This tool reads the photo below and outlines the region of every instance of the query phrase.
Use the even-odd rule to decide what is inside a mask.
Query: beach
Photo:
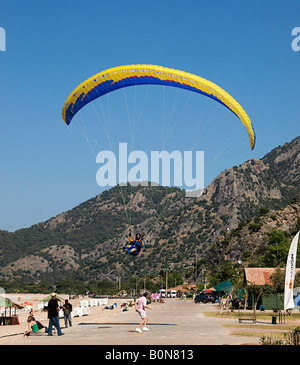
[[[23,334],[28,328],[27,319],[29,315],[29,308],[26,310],[18,310],[17,313],[19,317],[19,325],[0,325],[0,345],[4,344],[13,343],[18,344],[19,340],[23,338]],[[42,300],[50,294],[7,294],[6,297],[21,305],[28,303],[29,307],[32,307],[33,311],[33,315],[37,321],[41,322],[44,326],[48,326],[47,310],[38,310],[38,305],[42,303]],[[87,316],[77,317],[78,316],[72,318],[72,324],[75,326],[84,319],[92,320],[105,317],[109,318],[116,316],[124,309],[120,307],[122,303],[126,302],[128,300],[120,299],[112,299],[108,301],[108,305],[112,305],[117,302],[117,306],[113,310],[105,309],[105,305],[89,307],[90,312]],[[94,298],[85,297],[81,296],[75,299],[69,299],[69,295],[59,294],[59,298],[68,299],[73,306],[73,310],[78,307],[80,307],[81,301],[89,301]],[[65,326],[64,319],[60,317],[60,324],[63,329]],[[45,335],[44,331],[40,332]],[[14,313],[14,309],[12,309],[12,313]],[[58,303],[63,304],[64,302]]]
[[[217,310],[216,306],[209,304],[196,304],[191,300],[186,301],[175,299],[165,299],[165,303],[151,303],[152,310],[147,310],[149,317],[148,327],[150,331],[139,333],[135,331],[140,319],[133,306],[128,311],[124,312],[120,305],[128,300],[124,299],[108,299],[108,305],[116,304],[113,310],[107,309],[103,305],[90,307],[90,313],[84,316],[72,318],[73,327],[65,328],[64,319],[60,318],[60,324],[62,328],[63,336],[54,335],[50,337],[45,332],[38,336],[23,337],[23,332],[28,329],[26,319],[29,315],[29,311],[19,311],[20,325],[6,326],[0,326],[0,345],[131,345],[171,345],[175,346],[186,345],[235,345],[248,343],[259,344],[258,338],[234,336],[229,329],[224,327],[223,324],[236,322],[236,320],[211,318],[205,316],[204,312]],[[33,304],[34,317],[46,326],[48,325],[47,312],[43,312],[37,309],[41,299],[47,295],[15,295],[17,296],[8,295],[13,301],[20,297]],[[92,299],[85,297],[70,300],[73,309],[80,305],[80,301]],[[59,295],[67,299],[67,295]]]

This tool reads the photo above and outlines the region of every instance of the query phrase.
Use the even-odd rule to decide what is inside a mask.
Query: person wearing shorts
[[[147,331],[149,330],[146,326],[147,323],[149,318],[147,314],[146,313],[145,309],[152,309],[151,307],[147,305],[147,297],[148,293],[146,291],[142,296],[138,298],[135,304],[135,309],[138,313],[142,319],[139,325],[136,329],[136,331],[141,333],[142,332],[141,328],[143,325],[143,331]]]

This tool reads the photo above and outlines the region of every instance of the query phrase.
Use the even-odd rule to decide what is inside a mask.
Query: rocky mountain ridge
[[[224,259],[235,260],[240,259],[245,251],[256,252],[265,242],[265,231],[257,232],[239,231],[239,240],[234,236],[224,242],[224,232],[234,231],[243,220],[250,224],[253,217],[260,216],[261,207],[268,208],[276,218],[270,222],[261,217],[262,229],[267,231],[277,224],[288,232],[293,231],[296,219],[299,214],[299,203],[290,204],[299,192],[300,150],[300,136],[292,141],[276,148],[261,159],[252,159],[225,171],[215,178],[199,198],[186,198],[184,191],[174,187],[150,186],[124,187],[116,186],[68,211],[37,225],[11,233],[0,230],[0,279],[13,280],[57,281],[67,277],[73,280],[94,280],[114,277],[119,274],[128,277],[138,272],[140,276],[157,272],[166,267],[175,270],[183,270],[195,260],[195,255],[216,265]],[[135,231],[146,232],[146,247],[138,257],[134,260],[122,251],[130,227]],[[287,217],[283,218],[281,208],[287,211]],[[280,219],[285,219],[285,226],[280,223]]]

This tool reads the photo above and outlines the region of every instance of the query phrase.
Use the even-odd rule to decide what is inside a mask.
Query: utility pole
[[[197,287],[197,275],[198,277],[197,272],[197,247],[195,250],[196,256],[195,271],[195,284]]]
[[[168,271],[170,271],[170,269],[163,269],[164,272],[165,270],[166,276],[166,295],[167,297],[168,283]]]
[[[168,286],[168,270],[166,270],[166,294],[167,296]]]

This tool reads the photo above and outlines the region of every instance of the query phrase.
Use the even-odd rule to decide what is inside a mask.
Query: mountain
[[[229,169],[217,176],[199,198],[186,198],[184,191],[173,187],[151,186],[124,187],[118,186],[104,192],[72,209],[46,221],[12,233],[0,230],[0,280],[41,281],[59,281],[67,278],[73,280],[100,280],[106,278],[113,280],[119,274],[125,278],[134,275],[142,276],[156,273],[165,268],[183,270],[187,268],[197,259],[203,259],[212,264],[216,265],[225,259],[233,260],[240,259],[244,252],[259,251],[260,246],[266,244],[265,232],[248,232],[244,226],[255,224],[251,220],[268,210],[276,220],[267,215],[262,219],[271,219],[273,224],[260,221],[266,232],[281,220],[281,209],[292,209],[293,213],[285,219],[285,231],[293,232],[296,218],[299,214],[299,203],[290,204],[299,194],[299,176],[300,136],[292,141],[276,148],[261,159],[252,159]],[[133,259],[123,253],[122,248],[126,240],[130,226],[135,231],[146,232],[146,247],[137,258]],[[239,228],[238,234],[229,236],[228,232],[236,232]],[[241,222],[247,222],[240,230]]]
[[[264,263],[260,260],[267,247],[269,238],[271,232],[278,231],[284,232],[291,242],[292,239],[300,229],[300,193],[287,205],[277,210],[270,210],[266,208],[261,209],[260,214],[247,220],[242,220],[237,227],[229,231],[224,231],[211,246],[209,252],[206,253],[206,259],[212,267],[218,265],[222,262],[228,260],[234,262],[238,262],[246,267],[251,266],[259,267]]]

